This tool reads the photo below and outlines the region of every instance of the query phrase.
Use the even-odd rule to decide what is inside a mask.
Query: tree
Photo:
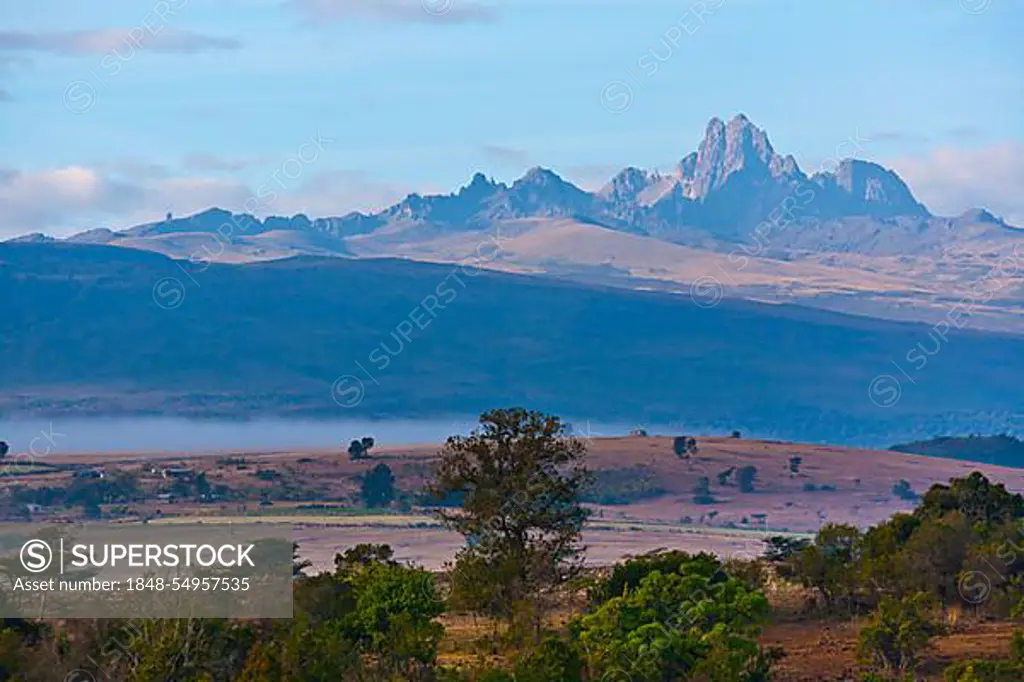
[[[462,509],[440,508],[434,512],[447,527],[463,535],[468,542],[456,558],[455,570],[458,575],[461,566],[494,569],[488,580],[487,571],[474,570],[491,594],[503,593],[504,599],[491,601],[511,625],[517,620],[515,608],[529,605],[537,638],[550,591],[577,575],[582,563],[578,538],[589,512],[580,504],[581,492],[591,479],[583,464],[585,444],[565,434],[565,427],[557,417],[518,408],[489,411],[480,416],[480,426],[468,436],[451,436],[441,452],[435,478],[428,487],[435,497],[442,500],[455,493],[465,494]]]
[[[760,591],[751,589],[741,580],[729,575],[717,560],[700,555],[682,563],[674,572],[652,571],[644,576],[634,588],[624,590],[570,626],[576,632],[595,679],[613,680],[626,679],[651,681],[674,680],[744,681],[765,680],[772,658],[757,646],[758,627],[769,611],[768,601]]]
[[[289,680],[297,682],[335,682],[339,680],[362,679],[363,664],[358,644],[340,621],[332,621],[314,625],[298,620],[274,624],[265,638],[253,645],[245,658],[244,667],[237,678],[237,682],[264,682],[268,680]],[[204,679],[222,679],[212,677]]]
[[[731,433],[731,437],[735,439],[739,439],[743,436],[739,430],[733,430]]]
[[[293,578],[303,576],[304,578],[304,570],[312,566],[312,561],[308,559],[300,559],[298,549],[300,545],[294,541],[292,546],[293,568]]]
[[[349,573],[375,563],[397,565],[393,558],[394,552],[389,544],[361,543],[347,549],[344,553],[336,553],[334,560],[336,570],[342,573]]]
[[[703,552],[692,555],[680,550],[666,550],[662,549],[635,556],[614,565],[610,574],[594,583],[588,591],[588,598],[592,606],[600,605],[614,597],[622,595],[626,591],[636,589],[644,578],[656,571],[665,574],[679,573],[683,566],[688,566],[691,571],[698,567],[702,572],[711,574],[720,562],[713,554]]]
[[[860,531],[855,527],[844,524],[825,524],[819,531],[812,545],[799,552],[793,559],[793,576],[807,587],[816,588],[824,600],[826,607],[830,608],[850,598],[854,592],[861,539]]]
[[[349,578],[355,593],[355,606],[349,622],[358,633],[365,649],[373,653],[388,673],[401,675],[400,679],[417,679],[417,670],[434,662],[444,628],[433,620],[444,612],[444,603],[436,591],[433,575],[424,569],[393,563],[370,562],[358,570]]]
[[[915,515],[923,517],[939,517],[951,511],[959,511],[972,523],[997,524],[1024,518],[1024,497],[1006,490],[1004,484],[992,484],[985,476],[978,472],[973,472],[968,477],[952,479],[949,485],[935,484],[924,495],[921,503],[915,511]]]
[[[699,478],[692,490],[693,496],[693,503],[701,505],[712,504],[716,502],[715,498],[711,495],[710,486],[710,480],[707,476]]]
[[[751,493],[755,491],[755,487],[757,472],[757,467],[749,465],[740,468],[737,472],[737,481],[741,491],[745,493]]]
[[[939,632],[929,615],[932,605],[929,597],[923,593],[897,600],[889,595],[883,597],[869,624],[861,632],[859,638],[859,649],[862,659],[887,672],[906,673],[915,669],[921,652],[926,648],[931,637]]]
[[[673,439],[673,450],[679,458],[689,459],[690,455],[694,454],[698,451],[696,439],[692,437],[682,436],[678,436]]]
[[[766,546],[765,553],[765,559],[772,563],[780,563],[789,561],[795,556],[810,546],[810,541],[804,538],[799,538],[783,536],[772,536],[763,540]]]
[[[363,455],[369,458],[369,453],[371,449],[375,446],[375,439],[372,437],[364,437],[359,441],[362,447]]]
[[[5,441],[0,441],[0,459],[4,458],[8,454],[10,450],[9,444]]]
[[[362,479],[360,495],[365,505],[372,508],[389,506],[395,496],[395,476],[387,464],[379,463],[368,472]]]
[[[348,448],[348,454],[352,460],[356,460],[364,458],[366,454],[365,450],[360,440],[352,440]]]
[[[911,484],[906,479],[901,479],[892,486],[892,493],[901,500],[916,500],[920,497],[912,488]]]
[[[789,469],[791,473],[795,475],[799,473],[799,468],[802,463],[802,457],[794,456],[789,459]]]
[[[581,682],[583,674],[583,663],[577,650],[569,643],[554,637],[548,637],[537,648],[518,658],[514,667],[514,682]]]

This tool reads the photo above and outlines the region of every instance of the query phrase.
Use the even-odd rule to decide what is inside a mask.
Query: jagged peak
[[[730,176],[739,171],[746,171],[765,176],[780,177],[786,182],[803,178],[793,157],[779,157],[775,152],[765,132],[757,126],[743,113],[738,113],[726,123],[716,117],[710,120],[697,151],[684,157],[678,167],[684,183],[686,196],[699,200],[723,186]]]
[[[475,197],[488,195],[503,185],[495,182],[492,178],[488,178],[482,172],[475,172],[469,183],[465,185],[457,192],[457,196],[462,197]]]
[[[706,126],[705,131],[705,138],[721,136],[725,132],[726,126],[724,122],[719,117],[712,117]]]
[[[608,199],[619,199],[630,200],[634,198],[641,192],[652,184],[660,179],[660,174],[655,171],[650,171],[633,166],[628,166],[620,171],[609,180],[602,188],[597,191],[598,196]]]
[[[561,184],[566,182],[562,178],[551,170],[541,166],[534,166],[527,171],[520,179],[515,182],[516,185],[523,184],[545,184],[552,183]]]

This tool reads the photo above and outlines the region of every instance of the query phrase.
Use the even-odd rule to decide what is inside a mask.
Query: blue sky
[[[768,133],[777,151],[794,154],[804,170],[813,171],[848,139],[863,140],[861,156],[892,165],[934,211],[949,213],[980,204],[1024,224],[1024,48],[1017,34],[1024,23],[1024,4],[1007,0],[832,0],[826,3],[797,0],[494,0],[106,0],[100,3],[0,1],[0,236],[40,230],[60,234],[103,225],[116,227],[217,204],[238,210],[255,187],[272,177],[285,180],[272,212],[323,215],[376,207],[412,191],[451,191],[478,170],[511,181],[532,165],[543,165],[590,189],[627,164],[668,169],[697,145],[709,118],[744,112]]]

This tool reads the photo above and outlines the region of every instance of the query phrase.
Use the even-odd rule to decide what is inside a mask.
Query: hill
[[[1024,468],[1024,440],[1005,434],[989,436],[973,435],[965,437],[942,437],[891,446],[890,450],[894,451],[986,463],[1009,467]]]
[[[595,473],[595,485],[586,495],[594,512],[585,538],[592,562],[610,564],[626,554],[666,547],[760,554],[765,536],[779,532],[813,533],[824,521],[868,527],[916,504],[893,493],[893,484],[903,479],[917,492],[977,470],[1014,491],[1024,491],[1024,470],[877,450],[773,441],[697,436],[698,451],[686,462],[673,454],[671,437],[588,437],[586,465]],[[352,461],[340,448],[273,452],[242,452],[183,455],[152,453],[54,456],[53,462],[77,467],[92,466],[111,471],[144,471],[153,466],[204,470],[209,483],[249,491],[250,514],[269,515],[301,525],[302,548],[311,558],[328,564],[337,546],[359,542],[388,542],[404,557],[438,567],[454,553],[462,539],[440,528],[418,506],[394,517],[376,513],[331,517],[329,510],[358,508],[360,477],[381,462],[390,466],[403,497],[416,503],[431,472],[439,444],[374,449],[371,459]],[[212,516],[238,514],[238,504],[179,502],[172,505],[157,502],[135,505],[141,510],[161,509],[162,514]],[[57,485],[72,474],[41,472],[24,481],[30,485]],[[744,491],[737,483],[735,471],[750,466],[757,468],[752,490]],[[695,502],[694,488],[703,477],[709,478],[712,503]],[[265,482],[253,476],[258,471],[277,472]],[[254,503],[267,496],[274,501],[273,507],[259,507]],[[732,470],[723,484],[717,475]],[[793,458],[800,458],[794,472]]]
[[[473,414],[498,405],[522,404],[581,420],[687,425],[684,430],[731,431],[829,442],[888,443],[949,429],[979,431],[1007,428],[1020,405],[1024,339],[962,330],[935,354],[931,328],[800,308],[723,299],[711,307],[698,306],[688,297],[587,286],[475,269],[386,259],[301,258],[250,264],[192,264],[137,250],[59,243],[0,244],[0,321],[0,409],[5,414],[175,414],[181,416],[240,417],[264,414],[333,418]],[[923,367],[909,361],[918,354],[927,361]]]

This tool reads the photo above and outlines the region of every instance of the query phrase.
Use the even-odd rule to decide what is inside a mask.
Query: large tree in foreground
[[[445,525],[466,537],[468,543],[458,554],[452,574],[453,595],[465,606],[507,619],[512,624],[530,623],[538,635],[548,598],[553,590],[578,573],[581,563],[580,532],[589,512],[580,504],[580,494],[590,478],[583,464],[586,448],[582,442],[569,436],[565,425],[556,417],[518,408],[486,412],[479,419],[480,426],[471,435],[450,437],[442,451],[431,490],[440,500],[462,494],[464,501],[462,508],[441,508],[436,512]]]

